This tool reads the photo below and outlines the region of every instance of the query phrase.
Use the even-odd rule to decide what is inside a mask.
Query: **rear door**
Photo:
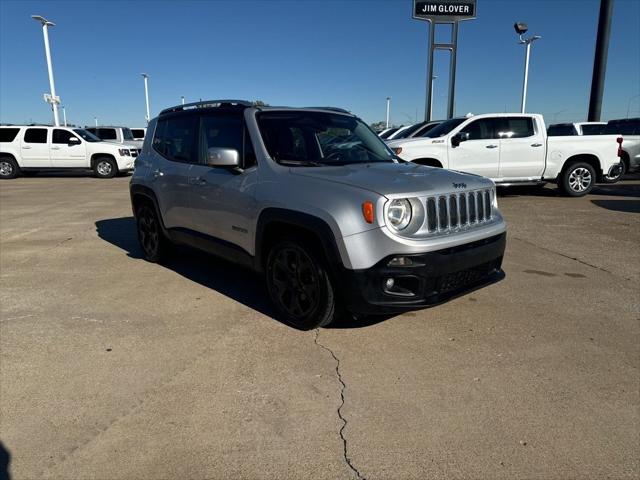
[[[511,116],[499,118],[498,135],[500,139],[500,160],[499,175],[500,179],[519,181],[540,179],[544,171],[545,166],[546,146],[545,137],[541,127],[533,117],[526,117]]]
[[[21,146],[22,166],[28,168],[47,168],[51,166],[50,157],[50,146],[49,129],[45,127],[30,127],[25,130],[24,135],[21,141]]]
[[[496,126],[497,118],[491,117],[487,117],[473,120],[460,130],[461,133],[469,133],[469,140],[462,142],[457,147],[449,146],[449,168],[492,178],[497,178],[499,170],[500,146],[500,142],[496,130]]]
[[[85,168],[89,166],[86,156],[86,143],[72,132],[66,129],[60,129],[54,128],[52,133],[51,152],[51,166],[54,168]],[[81,143],[70,143],[70,138],[76,138]]]

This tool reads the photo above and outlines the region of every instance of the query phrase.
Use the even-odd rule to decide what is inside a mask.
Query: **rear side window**
[[[12,142],[15,138],[19,132],[19,128],[0,128],[0,142]]]
[[[70,138],[78,138],[73,134],[67,130],[57,129],[53,129],[52,143],[57,144],[68,144]]]
[[[178,162],[197,163],[198,159],[198,152],[196,134],[198,127],[198,117],[194,115],[180,115],[159,120],[155,131],[155,135],[153,141],[153,148],[167,159]]]
[[[117,136],[116,131],[115,129],[105,128],[99,128],[95,134],[100,138],[103,140],[117,140]]]
[[[535,133],[533,123],[533,119],[529,117],[508,117],[500,119],[500,125],[498,132],[500,138],[524,138],[533,136]]]
[[[480,119],[472,122],[461,130],[461,132],[469,133],[469,140],[477,140],[490,139],[497,138],[495,134],[494,127],[495,121],[491,118],[487,118],[483,119]]]
[[[47,143],[47,129],[43,128],[30,128],[25,131],[24,142],[27,143],[38,143],[42,144]]]
[[[131,129],[132,134],[134,138],[135,139],[139,140],[144,139],[145,135],[145,133],[144,129]]]
[[[613,121],[608,123],[605,127],[601,133],[606,134],[633,135],[640,135],[640,119],[629,119],[631,120],[619,121]]]
[[[599,135],[602,131],[604,127],[604,125],[593,124],[591,125],[582,125],[582,131],[583,135]]]

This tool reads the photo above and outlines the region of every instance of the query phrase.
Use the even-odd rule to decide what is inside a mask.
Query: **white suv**
[[[71,169],[92,170],[98,178],[112,178],[118,173],[133,170],[134,162],[138,152],[135,148],[102,141],[84,129],[46,126],[16,126],[0,126],[0,179],[10,179],[25,173],[49,170]]]
[[[143,144],[143,140],[135,138],[131,129],[127,127],[113,126],[99,126],[97,127],[85,127],[85,130],[91,133],[102,140],[127,145],[125,146],[134,147],[140,152]]]

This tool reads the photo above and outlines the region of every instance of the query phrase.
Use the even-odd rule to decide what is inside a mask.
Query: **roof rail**
[[[253,103],[245,100],[222,99],[224,100],[208,100],[184,104],[179,105],[168,108],[161,111],[160,115],[166,113],[182,111],[187,109],[202,108],[218,107],[227,106],[236,106],[249,107],[253,106]]]
[[[315,107],[306,107],[304,108],[314,109],[325,110],[338,112],[343,113],[352,114],[351,112],[345,109],[337,107],[331,107],[327,106],[323,107],[313,106]]]

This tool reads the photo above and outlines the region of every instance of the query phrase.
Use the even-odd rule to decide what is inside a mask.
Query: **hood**
[[[418,137],[416,138],[401,139],[391,140],[386,140],[385,143],[391,148],[395,147],[412,146],[416,146],[423,147],[431,145],[440,145],[445,144],[446,140],[443,138]]]
[[[369,163],[330,167],[295,167],[290,169],[292,174],[345,184],[350,186],[365,189],[386,196],[392,195],[419,196],[424,196],[436,193],[470,190],[478,188],[493,186],[493,182],[485,177],[438,168],[428,167],[411,163]],[[454,187],[453,183],[465,185],[460,190],[460,186]]]

